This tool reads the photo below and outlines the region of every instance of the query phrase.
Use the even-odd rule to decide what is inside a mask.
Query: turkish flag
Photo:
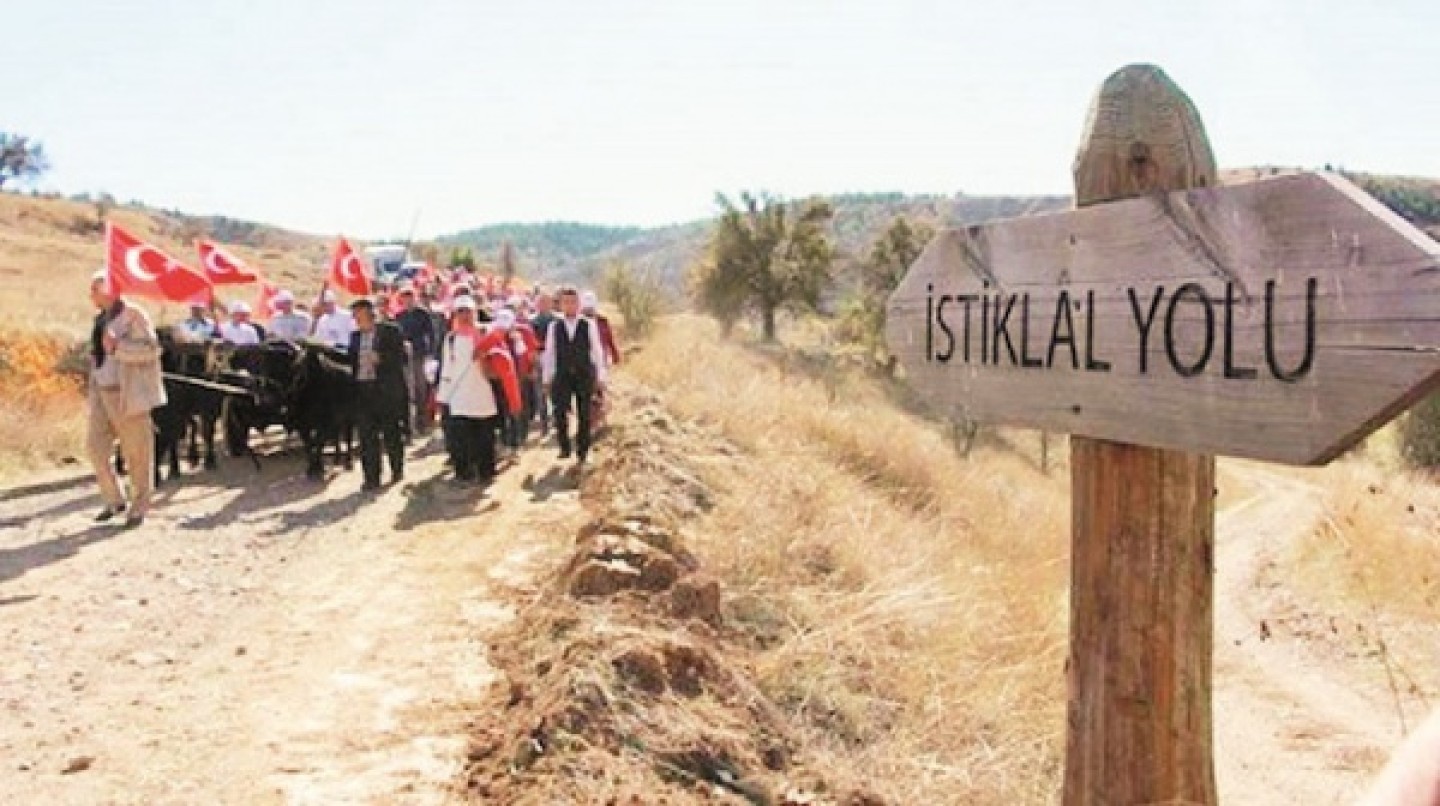
[[[242,262],[210,241],[201,239],[197,243],[201,266],[207,276],[214,285],[244,284],[255,282],[261,277],[258,272],[251,269]]]
[[[281,290],[280,286],[258,277],[260,288],[255,309],[257,316],[262,319],[268,321],[274,312],[274,300]]]
[[[353,295],[366,296],[372,292],[369,278],[365,271],[363,262],[346,240],[342,237],[337,244],[332,260],[329,276],[329,283]]]
[[[107,260],[106,264],[108,279],[112,292],[182,303],[213,293],[213,286],[209,279],[164,253],[156,247],[138,239],[114,224],[107,222],[106,231]]]

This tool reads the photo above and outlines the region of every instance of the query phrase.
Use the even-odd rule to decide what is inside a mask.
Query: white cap
[[[188,302],[188,306],[191,308],[207,308],[210,306],[207,298],[203,296],[197,296],[192,298]]]
[[[327,289],[321,294],[321,301],[325,303],[332,303],[337,302],[338,298],[336,294],[333,290]]]
[[[496,312],[494,316],[494,323],[497,328],[504,330],[510,330],[516,325],[516,318],[515,313],[507,308],[505,308]]]
[[[236,301],[229,306],[229,312],[232,314],[251,314],[251,307],[244,301]]]
[[[98,284],[108,293],[110,289],[109,273],[107,269],[101,268],[92,273],[91,280],[92,286]]]
[[[516,294],[511,296],[510,296],[507,302],[508,307],[519,309],[525,305],[525,299],[522,295]]]
[[[591,309],[598,308],[598,296],[592,291],[586,291],[581,296],[580,301],[582,309]]]
[[[274,297],[272,301],[273,304],[294,303],[294,295],[289,289],[281,289]]]
[[[467,295],[462,295],[454,299],[452,303],[452,309],[456,311],[463,310],[476,310],[477,306],[474,298]]]

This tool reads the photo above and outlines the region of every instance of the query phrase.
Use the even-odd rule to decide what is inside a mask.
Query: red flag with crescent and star
[[[111,289],[115,294],[126,294],[173,302],[186,303],[197,297],[207,296],[214,290],[210,280],[152,245],[142,241],[114,224],[106,222],[107,275]]]
[[[206,275],[214,285],[246,284],[255,282],[260,279],[260,273],[250,268],[246,264],[208,240],[201,239],[197,243],[200,259],[201,267]]]
[[[365,296],[371,293],[370,281],[364,269],[364,263],[343,236],[338,242],[332,260],[329,276],[329,283],[355,296]]]
[[[281,289],[278,285],[262,278],[258,278],[260,286],[255,309],[257,317],[268,321],[274,313],[274,301]]]

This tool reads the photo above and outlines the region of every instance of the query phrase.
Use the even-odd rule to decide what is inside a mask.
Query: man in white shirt
[[[551,397],[561,460],[571,457],[571,440],[568,431],[568,418],[572,400],[577,414],[576,456],[579,463],[584,465],[590,448],[592,404],[595,392],[604,389],[607,379],[607,368],[599,331],[594,321],[580,315],[580,298],[577,289],[568,286],[560,292],[561,316],[552,322],[545,340],[546,348],[542,356],[542,379]]]
[[[270,333],[274,338],[292,342],[299,342],[309,338],[312,328],[312,320],[308,313],[294,311],[294,294],[285,288],[276,294],[273,303],[276,312],[270,320]]]
[[[342,349],[348,349],[351,336],[356,327],[353,315],[347,310],[337,308],[337,298],[334,291],[328,289],[322,294],[319,304],[320,315],[314,322],[314,338],[319,342]]]
[[[190,342],[206,342],[216,338],[216,326],[207,314],[209,308],[207,301],[200,299],[190,301],[190,316],[179,325],[176,333],[182,340]]]
[[[230,306],[231,321],[222,324],[219,329],[219,336],[224,342],[238,346],[249,346],[261,344],[261,338],[257,329],[249,320],[251,310],[247,303],[238,300]]]

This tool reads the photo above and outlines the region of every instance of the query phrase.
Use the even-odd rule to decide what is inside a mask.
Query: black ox
[[[187,460],[192,467],[203,463],[206,469],[216,469],[217,461],[214,445],[216,426],[220,420],[224,405],[224,393],[211,384],[218,378],[213,345],[177,342],[169,329],[163,329],[158,333],[161,346],[161,364],[167,403],[151,411],[155,435],[155,451],[154,474],[157,487],[163,480],[162,469],[168,467],[170,479],[176,478],[180,473],[180,448],[182,442],[188,441]]]
[[[214,443],[217,424],[223,424],[226,447],[232,456],[248,456],[258,470],[260,459],[250,443],[251,435],[279,426],[288,434],[298,434],[305,449],[307,475],[312,478],[322,477],[324,448],[333,445],[336,466],[353,466],[355,427],[355,389],[345,351],[312,343],[299,345],[281,340],[240,347],[211,342],[202,344],[177,342],[166,330],[161,335],[167,404],[152,411],[156,437],[155,483],[162,481],[162,468],[168,466],[171,479],[179,474],[180,444],[189,439],[188,459],[193,466],[203,461],[208,470],[217,465]]]
[[[323,475],[323,450],[328,445],[334,444],[336,462],[348,469],[353,465],[355,424],[355,388],[346,353],[337,349],[316,344],[306,344],[296,362],[290,421],[292,427],[300,436],[305,447],[308,478],[317,479]]]
[[[259,459],[249,442],[252,432],[263,435],[271,427],[280,426],[291,432],[289,421],[297,360],[301,348],[289,342],[274,341],[256,345],[222,347],[225,367],[219,374],[218,380],[226,386],[244,392],[228,398],[224,418],[225,445],[232,456],[248,456],[258,471]]]

